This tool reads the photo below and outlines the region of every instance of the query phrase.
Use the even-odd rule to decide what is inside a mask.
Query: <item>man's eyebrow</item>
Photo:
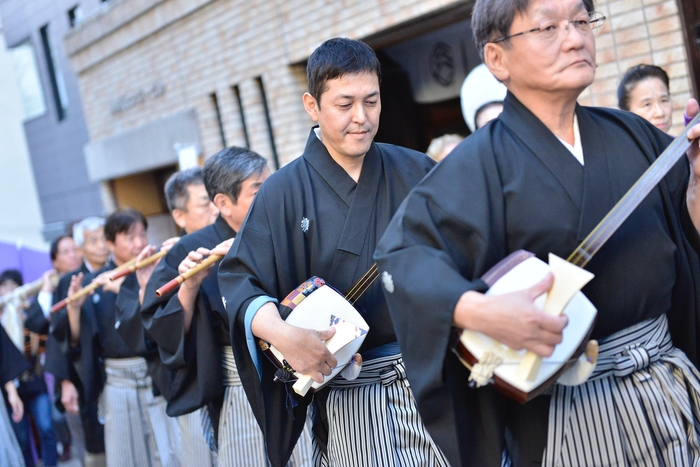
[[[342,94],[337,96],[336,95],[336,99],[353,99],[356,97],[352,95],[346,95]],[[378,90],[372,92],[365,96],[364,95],[364,99],[380,95]]]

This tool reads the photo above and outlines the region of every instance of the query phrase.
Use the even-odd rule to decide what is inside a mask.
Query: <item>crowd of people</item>
[[[165,185],[166,201],[181,235],[158,246],[148,245],[146,217],[134,209],[120,208],[105,218],[86,218],[50,244],[53,268],[34,285],[36,298],[26,304],[21,274],[9,270],[0,275],[3,313],[0,331],[0,373],[6,404],[0,404],[0,466],[53,466],[73,453],[88,467],[330,466],[695,465],[700,461],[700,346],[700,204],[698,200],[700,123],[684,134],[693,144],[585,267],[596,276],[582,291],[598,312],[590,336],[601,350],[587,361],[592,369],[575,383],[563,378],[526,404],[516,402],[490,384],[474,383],[477,364],[469,368],[453,351],[456,329],[475,331],[508,348],[547,358],[564,339],[568,316],[545,314],[538,299],[553,287],[553,274],[507,294],[488,293],[491,270],[522,249],[545,261],[551,252],[566,259],[670,143],[671,105],[668,76],[661,68],[642,64],[626,72],[618,92],[620,110],[580,106],[576,99],[593,81],[596,66],[594,33],[605,20],[589,0],[476,0],[471,21],[475,40],[484,63],[465,80],[463,107],[472,134],[464,140],[440,142],[452,151],[447,158],[374,141],[381,112],[381,69],[374,51],[361,41],[337,38],[322,43],[309,57],[303,105],[314,123],[301,156],[271,175],[264,157],[250,150],[231,146],[209,157],[203,167],[176,172]],[[289,311],[315,292],[320,283],[348,294],[362,288],[352,302],[370,329],[351,361],[340,361],[328,347],[339,329],[326,323],[307,329],[286,322]],[[292,388],[300,374],[324,386],[302,395]],[[692,98],[684,113],[689,122],[700,109]],[[284,355],[283,361],[268,357],[270,347]],[[327,381],[337,367],[348,370]]]

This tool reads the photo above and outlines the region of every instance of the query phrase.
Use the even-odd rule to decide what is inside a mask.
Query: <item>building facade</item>
[[[0,242],[14,244],[18,243],[46,250],[41,234],[42,220],[27,144],[24,136],[23,121],[24,111],[18,86],[11,54],[6,48],[2,32],[2,23],[0,22],[0,141],[0,198],[7,201],[0,205]]]
[[[459,108],[459,84],[480,59],[472,43],[469,22],[473,2],[460,0],[370,0],[363,2],[316,0],[111,0],[107,7],[65,35],[65,48],[80,84],[89,136],[84,155],[90,180],[109,184],[116,206],[143,202],[143,210],[158,210],[158,194],[146,186],[157,186],[164,171],[173,170],[178,162],[209,156],[227,145],[247,146],[267,157],[273,170],[300,155],[312,123],[303,108],[301,97],[306,89],[305,64],[311,52],[324,40],[339,35],[363,40],[376,50],[383,66],[382,100],[383,112],[377,139],[425,150],[431,138],[447,132],[467,132]],[[597,41],[599,66],[595,83],[582,95],[581,103],[615,107],[617,82],[628,66],[644,62],[663,66],[672,78],[671,87],[676,110],[674,120],[678,132],[684,103],[699,86],[696,44],[689,41],[694,3],[677,0],[600,0],[596,7],[609,18]]]
[[[5,42],[12,57],[23,106],[23,125],[30,157],[33,176],[41,210],[43,236],[47,241],[62,233],[74,222],[90,215],[101,215],[105,212],[99,183],[89,181],[82,149],[89,139],[82,109],[78,82],[66,55],[62,38],[79,21],[83,11],[100,7],[100,0],[82,0],[83,5],[77,5],[74,0],[0,0],[0,17],[2,17]]]

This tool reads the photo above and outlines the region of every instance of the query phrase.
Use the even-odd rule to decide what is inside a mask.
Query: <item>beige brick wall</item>
[[[191,107],[196,108],[203,154],[209,156],[223,147],[211,94],[215,93],[219,103],[227,145],[244,144],[243,127],[232,86],[239,86],[251,148],[270,158],[271,149],[260,90],[255,78],[261,77],[266,93],[277,151],[282,165],[297,157],[303,149],[311,122],[303,109],[301,98],[307,84],[302,64],[314,48],[327,38],[335,36],[362,38],[460,2],[456,0],[367,0],[363,2],[308,0],[115,0],[105,14],[87,21],[64,40],[79,79],[90,137],[95,141]],[[681,123],[683,105],[689,96],[690,82],[676,0],[600,0],[597,8],[609,18],[597,39],[599,66],[595,83],[582,94],[581,103],[615,107],[617,82],[628,66],[644,62],[662,66],[672,77],[671,88],[675,106],[674,123]],[[156,81],[165,83],[165,93],[117,114],[110,113],[110,102],[117,97],[146,89]]]
[[[671,91],[674,108],[672,133],[678,133],[682,130],[684,105],[691,96],[691,85],[686,52],[676,0],[598,0],[596,9],[604,13],[607,18],[604,28],[597,36],[597,57],[598,67],[595,82],[583,94],[580,100],[581,104],[617,107],[617,89],[620,78],[629,67],[642,63],[653,64],[661,67],[669,74]]]

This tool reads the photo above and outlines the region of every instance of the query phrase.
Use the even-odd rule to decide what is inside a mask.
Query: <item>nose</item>
[[[355,123],[361,124],[365,122],[367,118],[366,112],[362,103],[356,103],[353,107],[353,111],[352,116],[354,124]]]
[[[660,102],[655,102],[653,105],[653,114],[654,116],[663,117],[665,113],[664,109]]]
[[[559,29],[564,30],[564,42],[570,42],[574,44],[584,44],[584,36],[586,33],[577,27],[574,26],[572,21],[567,19],[568,20],[561,20],[565,22],[564,27]]]

